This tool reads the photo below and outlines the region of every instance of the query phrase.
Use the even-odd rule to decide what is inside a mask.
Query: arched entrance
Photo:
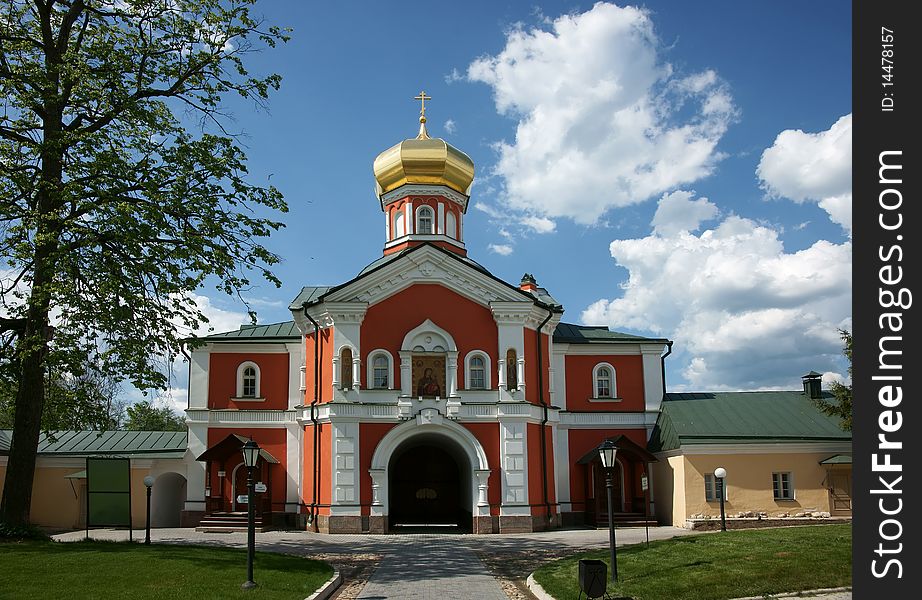
[[[383,437],[374,451],[369,472],[372,479],[373,500],[371,510],[372,523],[379,522],[380,531],[396,531],[409,526],[435,527],[454,527],[462,531],[483,531],[477,520],[490,521],[490,508],[488,500],[488,482],[490,471],[484,449],[475,436],[466,428],[446,418],[433,408],[424,408],[412,419],[392,429]]]
[[[471,504],[471,480],[470,467],[460,448],[448,438],[433,433],[417,435],[400,445],[394,452],[388,466],[389,485],[390,527],[395,530],[411,528],[448,528],[464,531],[470,530],[472,513]]]
[[[180,516],[183,509],[186,496],[186,480],[184,476],[174,472],[167,472],[157,477],[151,489],[151,527],[180,527]]]

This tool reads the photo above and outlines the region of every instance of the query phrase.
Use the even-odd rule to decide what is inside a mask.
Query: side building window
[[[705,490],[706,502],[712,502],[719,501],[719,489],[720,485],[717,478],[715,477],[714,473],[708,473],[704,475]],[[723,492],[725,502],[728,498],[726,487],[725,487]]]
[[[370,351],[367,366],[366,376],[369,387],[375,389],[389,389],[393,388],[393,360],[391,355],[388,351],[381,349]]]
[[[237,369],[236,398],[254,399],[260,397],[260,373],[259,366],[255,363],[251,361],[247,361],[240,364]]]
[[[604,399],[617,399],[616,373],[614,367],[607,363],[600,363],[593,368],[593,392],[595,398]]]
[[[774,500],[795,500],[792,472],[774,472],[772,475],[773,493]]]
[[[466,357],[465,374],[465,388],[471,390],[485,390],[491,388],[490,367],[490,357],[484,352],[480,350],[476,350],[468,353]]]

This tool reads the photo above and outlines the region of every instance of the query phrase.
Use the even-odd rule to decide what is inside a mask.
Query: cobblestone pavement
[[[523,583],[529,573],[546,561],[584,549],[604,547],[608,544],[608,530],[581,529],[522,534],[482,535],[432,534],[388,535],[328,535],[294,531],[256,533],[257,550],[308,556],[330,562],[343,574],[344,584],[333,598],[337,600],[428,599],[527,600],[534,599]],[[151,532],[152,541],[159,543],[195,544],[235,547],[246,547],[246,533],[201,533],[191,529],[156,529]],[[639,543],[645,540],[644,528],[618,529],[618,545]],[[680,528],[658,527],[649,529],[650,540],[697,534]],[[94,539],[127,540],[128,532],[103,529],[89,532]],[[53,536],[60,541],[82,540],[85,532],[77,531]],[[134,540],[143,541],[144,531],[135,531]]]

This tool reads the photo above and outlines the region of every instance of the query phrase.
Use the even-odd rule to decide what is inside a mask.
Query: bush
[[[50,539],[46,533],[38,527],[32,524],[22,525],[14,525],[0,522],[0,540],[46,540]]]

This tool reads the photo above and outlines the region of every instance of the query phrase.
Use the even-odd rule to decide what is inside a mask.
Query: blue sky
[[[464,231],[469,255],[505,280],[516,283],[524,272],[530,272],[566,306],[565,321],[610,325],[614,329],[675,339],[677,349],[667,361],[667,383],[674,390],[790,388],[811,368],[833,379],[846,373],[836,327],[850,327],[851,6],[847,3],[653,2],[630,8],[585,2],[339,3],[265,2],[258,5],[268,22],[294,28],[290,43],[251,57],[252,71],[281,73],[284,82],[264,113],[231,100],[232,128],[243,133],[253,180],[277,185],[288,201],[287,227],[267,242],[284,260],[276,270],[283,288],[262,284],[248,295],[264,323],[290,319],[286,306],[302,286],[345,282],[382,252],[384,229],[370,166],[378,153],[416,132],[419,103],[412,99],[422,88],[434,98],[427,106],[430,135],[444,138],[470,155],[478,169]],[[217,330],[237,326],[245,310],[238,302],[204,288],[202,304]],[[179,372],[175,392],[184,397],[184,376]]]

